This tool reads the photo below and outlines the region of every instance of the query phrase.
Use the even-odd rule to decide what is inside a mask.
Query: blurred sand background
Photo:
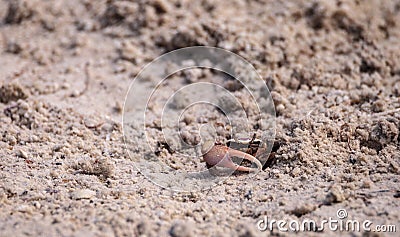
[[[393,224],[400,228],[399,188],[400,158],[400,1],[276,1],[144,0],[137,1],[97,0],[44,1],[36,0],[0,0],[0,236],[244,236],[291,235],[277,231],[260,233],[255,223],[265,216],[275,219],[300,220],[307,218],[317,221],[336,216],[337,209],[345,209],[352,220],[369,220],[375,224]],[[198,45],[217,46],[238,54],[253,64],[272,92],[277,114],[276,140],[280,145],[270,166],[251,179],[245,174],[235,174],[213,189],[203,192],[179,193],[160,188],[149,181],[136,170],[124,147],[121,123],[124,98],[130,83],[144,65],[162,54],[178,48]],[[387,233],[337,233],[327,231],[301,234],[309,236],[352,234],[357,236],[394,235]],[[176,160],[178,170],[184,164],[164,147],[160,147],[159,153]],[[213,76],[212,72],[185,75],[193,81]],[[197,121],[187,120],[188,126]]]

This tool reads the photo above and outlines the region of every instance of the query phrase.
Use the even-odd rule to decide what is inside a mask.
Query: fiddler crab
[[[234,170],[248,172],[256,172],[262,170],[263,166],[261,162],[256,158],[266,150],[265,146],[258,138],[257,140],[254,135],[252,139],[238,139],[236,140],[232,139],[228,140],[227,145],[218,144],[211,141],[207,141],[203,144],[201,152],[202,152],[204,161],[205,161],[208,168],[215,167],[223,167],[228,168]],[[249,161],[257,166],[257,168],[253,167],[248,167],[239,165],[233,162],[232,157],[244,159]]]

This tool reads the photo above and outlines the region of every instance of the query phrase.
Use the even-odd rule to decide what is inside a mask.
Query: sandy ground
[[[0,0],[0,70],[0,236],[226,236],[248,236],[291,235],[277,230],[260,232],[255,224],[263,218],[293,220],[312,219],[316,221],[337,217],[337,210],[345,209],[350,220],[370,220],[374,225],[395,225],[400,232],[400,151],[400,1],[225,1],[150,0],[136,1],[98,0],[45,1],[35,0]],[[154,185],[135,169],[133,158],[125,151],[121,121],[124,101],[129,85],[144,65],[162,54],[178,48],[197,45],[215,46],[230,50],[252,63],[271,90],[276,110],[276,143],[280,145],[268,167],[254,177],[247,174],[234,174],[214,188],[201,192],[178,193]],[[156,152],[177,169],[205,169],[205,164],[200,160],[188,164],[161,144]],[[195,126],[198,111],[210,121],[225,123],[214,116],[217,111],[200,107],[189,111],[186,126]],[[326,228],[323,232],[299,233],[303,235],[354,235],[359,236],[392,235],[396,233],[358,232],[333,232]],[[176,76],[189,78],[182,86],[201,78],[214,78],[215,72],[208,71],[201,73],[185,73]],[[160,133],[156,116],[149,116],[149,132]],[[163,97],[152,100],[154,107],[165,102]],[[195,136],[188,130],[185,137],[196,142]],[[218,135],[223,142],[228,137],[221,130]],[[143,156],[141,149],[136,156]]]

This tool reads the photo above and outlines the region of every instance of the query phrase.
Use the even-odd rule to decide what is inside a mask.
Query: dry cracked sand
[[[293,235],[293,232],[259,231],[256,222],[264,218],[300,221],[307,219],[318,221],[336,217],[338,209],[345,209],[350,220],[371,221],[374,225],[396,225],[398,234],[400,226],[400,151],[400,1],[348,0],[302,1],[281,1],[141,0],[137,1],[97,0],[46,1],[36,0],[0,0],[0,232],[0,236],[241,236]],[[121,121],[125,94],[130,84],[142,67],[158,56],[175,49],[197,45],[214,46],[229,50],[243,57],[253,65],[271,90],[276,110],[276,141],[279,145],[273,159],[263,171],[251,178],[246,174],[235,174],[208,191],[180,193],[158,187],[136,170],[133,162],[125,150]],[[203,169],[206,165],[200,160],[189,164],[160,141],[157,153],[176,169],[185,169],[191,166]],[[198,117],[217,124],[227,122],[216,115],[219,111],[200,107],[189,110],[184,122],[188,127],[196,125]],[[369,236],[395,236],[395,233],[331,231],[326,228],[319,232],[301,232],[296,234],[311,236],[336,235]],[[185,72],[175,76],[185,78],[183,85],[203,79],[215,78],[215,71]],[[147,120],[150,133],[159,134],[159,118],[150,115]],[[189,128],[184,135],[190,142],[197,143],[196,134]],[[242,88],[228,81],[226,86],[240,96]],[[165,99],[160,97],[153,100],[153,107],[161,106]],[[226,140],[226,131],[219,129],[217,135]]]

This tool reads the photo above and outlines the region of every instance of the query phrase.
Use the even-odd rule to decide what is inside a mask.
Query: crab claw
[[[220,145],[214,145],[212,148],[206,151],[204,149],[202,150],[203,154],[203,158],[206,163],[211,166],[216,166],[229,168],[235,170],[241,171],[250,172],[260,171],[262,168],[262,164],[255,157],[244,152],[233,149],[226,146]],[[257,164],[257,168],[254,168],[242,166],[236,164],[232,161],[231,157],[238,157],[246,159],[253,163]]]

